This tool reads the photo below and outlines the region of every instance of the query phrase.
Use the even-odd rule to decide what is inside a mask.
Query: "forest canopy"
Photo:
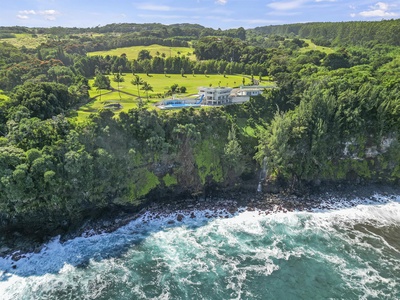
[[[10,35],[19,33],[42,37],[45,41],[34,48],[18,47],[7,42],[6,35],[0,45],[0,230],[16,228],[26,232],[59,230],[90,215],[115,207],[138,207],[147,201],[159,201],[240,188],[248,181],[257,182],[261,163],[266,162],[268,183],[279,182],[282,187],[294,191],[316,186],[322,182],[374,182],[397,183],[400,178],[400,143],[400,39],[398,35],[400,19],[377,22],[315,23],[260,27],[248,30],[242,29],[217,30],[189,24],[113,24],[92,28],[44,28],[0,27],[0,34]],[[212,74],[240,74],[254,84],[265,75],[276,83],[276,88],[270,89],[242,104],[200,109],[184,109],[167,113],[142,107],[123,112],[104,109],[94,112],[82,123],[75,118],[77,109],[93,100],[89,96],[90,88],[112,92],[112,82],[130,84],[134,93],[148,93],[152,86],[145,87],[138,74],[149,77],[153,74],[203,75]],[[170,56],[151,55],[146,47],[152,44],[191,47],[195,60],[183,55]],[[88,56],[88,52],[136,45],[144,47],[138,57],[118,56]],[[136,81],[126,83],[123,79],[126,74],[133,74]]]

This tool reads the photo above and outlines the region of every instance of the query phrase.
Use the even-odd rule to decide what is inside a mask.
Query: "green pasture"
[[[154,44],[149,46],[139,46],[125,47],[102,51],[88,52],[88,56],[96,56],[94,55],[104,56],[108,55],[113,56],[121,56],[124,52],[129,60],[137,59],[138,55],[141,50],[148,50],[153,57],[157,55],[157,52],[159,52],[160,56],[164,53],[166,57],[172,57],[180,55],[185,55],[191,60],[197,59],[193,53],[194,49],[187,47],[171,47]]]
[[[16,38],[12,38],[0,39],[0,42],[6,42],[15,46],[15,47],[22,48],[20,47],[24,46],[27,48],[31,48],[32,49],[37,47],[42,43],[46,42],[46,38],[47,39],[45,35],[39,35],[36,37],[32,37],[32,34],[28,34],[24,33],[25,34],[15,34]]]
[[[198,88],[202,86],[212,87],[225,86],[236,87],[242,85],[243,75],[226,75],[226,76],[214,74],[210,75],[198,74],[185,74],[183,78],[181,74],[149,74],[149,77],[145,74],[136,74],[144,81],[148,82],[153,88],[154,92],[149,92],[149,96],[153,96],[155,97],[159,94],[164,95],[164,93],[168,91],[173,84],[177,84],[180,86],[185,86],[187,90],[185,96],[194,94],[198,95]],[[130,74],[124,74],[124,82],[119,83],[121,91],[128,92],[137,95],[137,86],[130,83],[134,79],[134,75],[129,73]],[[118,84],[112,80],[113,75],[110,74],[111,86],[117,90]],[[247,75],[245,78],[245,84],[249,84],[250,80]],[[140,91],[140,95],[144,97],[144,91]]]
[[[312,50],[318,50],[327,54],[333,53],[334,51],[335,50],[329,47],[318,46],[313,43],[310,39],[301,39],[304,40],[307,44],[308,42],[308,47],[301,48],[300,51],[301,52],[306,52]]]
[[[77,110],[76,114],[77,119],[81,121],[89,117],[90,114],[95,113],[100,109],[104,109],[107,104],[118,103],[122,105],[122,109],[118,109],[113,111],[127,111],[133,108],[138,108],[138,100],[134,97],[120,92],[121,98],[119,97],[119,93],[116,91],[111,92],[107,90],[101,90],[102,95],[100,99],[100,91],[96,91],[94,87],[89,93],[91,97],[96,97],[91,100],[88,104],[82,106]]]
[[[237,87],[243,83],[243,78],[245,78],[245,84],[250,84],[249,76],[235,75],[225,75],[227,76],[212,74],[206,76],[203,74],[188,74],[183,77],[179,74],[153,74],[136,74],[144,81],[148,82],[154,89],[148,93],[149,97],[149,101],[147,101],[146,92],[140,89],[140,95],[147,109],[157,109],[154,105],[164,99],[164,95],[174,83],[180,86],[185,86],[187,90],[185,94],[176,94],[175,97],[180,98],[196,98],[198,95],[198,88],[202,86],[210,87],[210,85],[214,87],[222,86]],[[78,120],[84,120],[92,113],[104,108],[106,104],[119,103],[122,105],[122,109],[113,110],[116,112],[122,111],[126,112],[133,108],[137,108],[139,103],[137,86],[130,83],[134,78],[134,74],[123,74],[124,82],[119,83],[120,92],[118,92],[118,83],[113,81],[113,75],[109,75],[111,82],[111,86],[114,90],[101,90],[101,100],[100,97],[100,91],[93,87],[94,79],[89,80],[90,89],[89,94],[92,100],[87,104],[79,108],[77,115]],[[260,85],[268,85],[274,83],[266,79]]]

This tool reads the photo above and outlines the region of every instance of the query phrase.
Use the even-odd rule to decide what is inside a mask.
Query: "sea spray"
[[[208,210],[194,211],[195,217],[184,211],[166,215],[146,213],[139,218],[113,232],[77,238],[61,243],[58,237],[49,243],[38,253],[27,254],[15,263],[10,257],[0,259],[0,293],[3,299],[180,299],[249,299],[350,298],[395,299],[400,297],[400,263],[400,208],[399,197],[388,197],[377,195],[370,199],[332,200],[323,202],[311,212],[306,211],[267,213],[258,210],[248,211],[243,208],[233,215],[224,210],[216,211]],[[182,222],[177,221],[177,214],[183,214]]]

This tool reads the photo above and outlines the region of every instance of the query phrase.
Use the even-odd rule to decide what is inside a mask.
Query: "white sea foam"
[[[231,215],[224,211],[195,211],[196,218],[192,219],[189,213],[183,212],[157,217],[149,212],[114,232],[76,238],[62,243],[57,236],[43,248],[40,253],[29,253],[15,263],[10,257],[0,259],[0,294],[4,295],[3,299],[17,299],[29,293],[37,295],[53,295],[55,288],[69,290],[72,296],[85,291],[87,298],[95,298],[115,288],[112,284],[119,284],[130,289],[124,292],[139,299],[172,299],[177,290],[182,291],[186,288],[200,289],[200,283],[206,283],[218,293],[227,292],[230,298],[254,298],[256,292],[248,287],[252,280],[263,280],[286,274],[288,266],[300,266],[304,258],[317,264],[328,264],[351,291],[357,290],[362,297],[386,298],[392,295],[389,290],[400,291],[399,284],[388,272],[400,272],[395,259],[400,250],[383,236],[370,230],[400,225],[400,197],[391,198],[375,195],[373,199],[355,199],[351,201],[324,202],[313,212],[280,212],[266,215],[256,211],[245,211]],[[156,289],[158,285],[163,286],[155,297],[148,287]],[[174,291],[166,287],[171,281],[178,282]],[[384,263],[378,260],[389,251],[395,255],[386,257]],[[177,214],[184,215],[182,222],[176,222]],[[327,281],[326,275],[322,274],[318,280]],[[221,218],[207,218],[211,215],[223,216]],[[379,285],[386,285],[388,289],[378,289]],[[144,276],[148,276],[149,282],[145,281]],[[369,262],[367,256],[375,260]],[[277,291],[270,287],[272,293]]]

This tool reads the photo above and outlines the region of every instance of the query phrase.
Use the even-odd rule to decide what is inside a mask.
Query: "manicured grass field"
[[[327,54],[333,53],[334,51],[335,50],[329,47],[324,47],[315,45],[310,39],[301,39],[304,40],[310,46],[302,48],[301,47],[300,52],[306,52],[312,50],[318,50]]]
[[[148,76],[145,74],[137,74],[142,80],[148,82],[153,87],[154,91],[148,94],[155,97],[158,94],[163,94],[168,91],[173,84],[177,84],[180,86],[185,86],[187,90],[185,95],[198,94],[198,88],[202,86],[211,86],[215,87],[220,86],[228,86],[233,87],[242,85],[243,76],[239,75],[226,75],[226,78],[222,75],[212,75],[196,74],[193,76],[192,74],[188,74],[183,77],[179,74],[167,74],[167,77],[163,74],[151,74]],[[137,95],[137,87],[130,83],[134,78],[133,74],[124,74],[124,82],[120,83],[121,90]],[[117,83],[111,80],[111,85],[116,89],[118,85]],[[245,83],[249,85],[250,80],[245,77]],[[141,96],[143,96],[145,92],[140,91]],[[110,79],[112,79],[111,75]]]
[[[137,59],[140,51],[144,49],[150,51],[150,54],[154,57],[159,52],[161,56],[163,52],[166,57],[182,55],[188,56],[191,61],[197,59],[193,53],[194,49],[187,47],[168,47],[155,44],[148,46],[136,46],[119,48],[103,51],[88,52],[88,56],[93,56],[97,55],[104,56],[108,55],[113,56],[119,56],[124,53],[126,53],[128,60]]]
[[[41,43],[46,42],[46,36],[44,35],[38,35],[38,37],[34,37],[33,38],[31,34],[15,34],[16,38],[12,38],[0,39],[0,42],[6,42],[20,48],[24,46],[27,48],[31,48],[31,49],[35,48],[41,44]]]
[[[181,98],[196,98],[198,95],[198,88],[202,86],[210,86],[210,84],[214,87],[220,86],[239,87],[243,82],[243,75],[228,75],[225,77],[222,75],[212,75],[195,74],[195,76],[189,74],[183,77],[179,74],[167,74],[167,77],[163,74],[151,74],[148,76],[145,74],[137,74],[142,80],[147,82],[153,87],[153,91],[149,93],[149,101],[147,101],[146,92],[140,89],[140,95],[147,109],[156,109],[154,104],[164,100],[164,95],[174,83],[180,86],[185,86],[187,90],[185,94],[177,94],[176,97]],[[108,104],[113,103],[121,103],[122,109],[115,110],[116,112],[123,111],[127,112],[130,109],[138,107],[139,102],[137,86],[130,83],[134,78],[134,74],[128,74],[123,74],[124,82],[120,82],[120,93],[117,92],[118,84],[112,80],[113,75],[109,76],[111,80],[111,85],[115,90],[111,91],[107,90],[101,90],[102,95],[100,100],[100,92],[93,87],[94,79],[88,80],[91,87],[89,94],[92,99],[91,102],[81,107],[77,112],[78,120],[83,120],[88,117],[90,113],[94,113]],[[269,85],[274,83],[265,79],[260,85]],[[250,84],[250,80],[248,75],[245,79],[245,84]]]
[[[102,94],[100,100],[100,93],[94,89],[89,92],[91,97],[97,97],[91,101],[87,104],[81,107],[77,111],[77,119],[80,121],[84,120],[89,117],[90,113],[96,113],[99,109],[103,109],[107,104],[118,103],[122,105],[122,109],[116,110],[117,111],[127,111],[133,108],[138,108],[138,100],[134,97],[120,92],[121,97],[120,99],[119,94],[117,91],[113,92],[106,90],[101,90]]]

